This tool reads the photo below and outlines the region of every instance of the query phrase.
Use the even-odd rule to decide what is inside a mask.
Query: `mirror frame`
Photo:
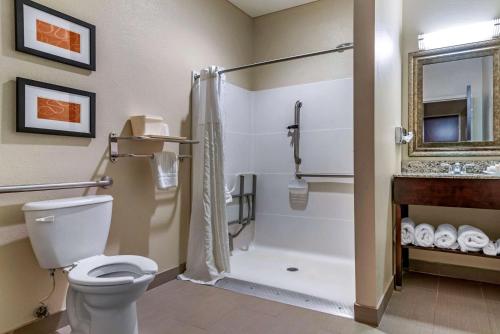
[[[500,39],[493,40],[443,48],[409,53],[408,84],[409,93],[408,98],[408,127],[414,134],[414,139],[408,146],[408,156],[488,156],[500,154]],[[423,95],[423,66],[426,65],[480,57],[493,56],[493,141],[478,141],[449,143],[423,143],[423,114],[424,110]]]

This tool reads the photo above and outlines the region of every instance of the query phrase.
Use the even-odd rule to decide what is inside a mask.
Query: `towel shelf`
[[[423,247],[412,245],[402,245],[401,248],[406,249],[413,249],[429,251],[436,252],[450,253],[453,254],[470,256],[483,257],[493,259],[499,259],[499,257],[497,256],[493,256],[487,255],[482,252],[463,252],[459,250],[443,249],[435,247],[434,248],[428,247]]]
[[[143,154],[123,153],[119,153],[118,141],[137,141],[160,142],[166,142],[182,144],[188,144],[190,145],[199,143],[199,141],[188,139],[184,137],[164,136],[118,136],[114,133],[110,133],[109,138],[109,143],[108,147],[110,160],[115,163],[118,158],[151,158],[154,156],[151,154]],[[182,161],[187,158],[191,158],[191,155],[178,155],[179,160]]]

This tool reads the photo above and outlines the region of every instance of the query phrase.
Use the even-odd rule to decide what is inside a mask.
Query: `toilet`
[[[106,195],[89,196],[27,203],[23,207],[28,232],[35,255],[41,267],[47,269],[62,268],[67,274],[69,286],[66,298],[67,312],[72,334],[138,334],[136,301],[145,291],[154,278],[158,268],[154,261],[145,257],[130,255],[104,256],[103,254],[110,229],[113,197]]]

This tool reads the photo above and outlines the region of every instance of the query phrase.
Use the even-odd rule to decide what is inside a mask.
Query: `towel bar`
[[[353,178],[354,176],[353,174],[345,173],[306,173],[298,172],[295,174],[297,178],[309,177],[313,177],[332,178]]]
[[[143,154],[123,153],[119,153],[118,145],[118,141],[122,141],[126,140],[133,141],[142,141],[163,142],[167,142],[183,144],[198,144],[200,141],[192,140],[188,139],[184,137],[160,136],[118,136],[114,133],[110,133],[108,147],[109,155],[111,162],[115,162],[119,158],[131,157],[134,158],[151,158],[153,154]],[[181,161],[186,158],[191,158],[191,155],[178,155],[179,160]]]

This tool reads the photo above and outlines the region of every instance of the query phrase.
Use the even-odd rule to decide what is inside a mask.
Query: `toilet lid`
[[[73,268],[69,271],[68,278],[69,282],[74,284],[90,286],[103,286],[129,284],[133,283],[135,279],[145,275],[155,274],[158,270],[157,264],[152,260],[145,257],[129,255],[108,256],[100,255],[84,259],[75,263]]]

